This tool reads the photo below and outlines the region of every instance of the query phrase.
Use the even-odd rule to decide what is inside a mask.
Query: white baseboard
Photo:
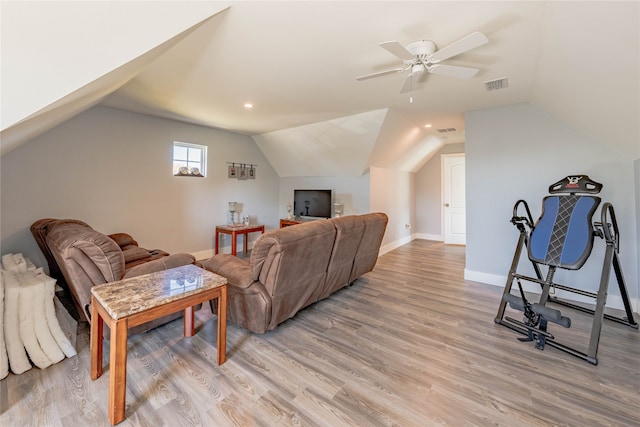
[[[210,250],[206,250],[197,252],[191,253],[196,259],[197,260],[202,260],[207,259],[213,256],[214,255],[214,251],[215,250],[211,249]]]
[[[213,256],[215,251],[214,249],[210,249],[191,253],[196,259],[196,260],[200,260],[207,259]],[[219,246],[219,254],[231,254],[231,245],[227,246]],[[251,250],[253,246],[253,242],[249,242],[248,250]],[[242,252],[242,245],[238,245],[237,251]]]
[[[487,273],[469,270],[465,268],[464,273],[464,279],[500,287],[504,288],[507,280],[507,276],[495,275]],[[594,298],[585,297],[571,292],[556,290],[555,294],[558,298],[569,301],[585,303],[594,305]],[[621,296],[608,294],[607,299],[606,306],[611,308],[624,310],[624,304]],[[524,291],[539,294],[541,290],[539,284],[525,281],[521,281]],[[640,305],[640,299],[630,299],[630,303],[632,310],[638,313]],[[512,285],[517,287],[516,282]]]
[[[412,235],[411,235],[395,241],[384,245],[379,249],[379,253],[378,256],[384,255],[385,254],[397,248],[406,244],[415,239],[416,238]]]
[[[444,241],[444,237],[441,235],[432,234],[426,233],[416,233],[414,238],[421,239],[435,241]]]

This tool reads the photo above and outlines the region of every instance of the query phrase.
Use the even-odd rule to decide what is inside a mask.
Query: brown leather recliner
[[[92,286],[194,263],[195,259],[192,255],[184,253],[170,255],[163,251],[140,248],[135,240],[127,233],[119,233],[108,236],[97,231],[82,221],[70,219],[49,219],[37,220],[31,227],[32,234],[47,259],[49,265],[50,275],[67,286],[82,319],[89,320],[86,308],[90,303]],[[180,316],[180,312],[170,318],[163,318],[158,322],[145,324],[143,328],[135,329],[132,333],[150,329]]]
[[[82,221],[74,219],[65,219],[43,218],[33,223],[30,228],[31,232],[47,261],[49,269],[49,276],[55,278],[60,286],[66,290],[68,289],[66,281],[46,242],[47,235],[51,226],[67,223],[79,224],[92,229],[88,224]],[[155,249],[149,250],[138,246],[138,242],[133,239],[133,237],[126,233],[117,233],[107,235],[116,242],[123,252],[125,260],[125,270],[137,265],[170,255],[166,252],[159,249]]]

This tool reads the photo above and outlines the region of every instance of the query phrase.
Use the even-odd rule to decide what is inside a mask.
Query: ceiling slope
[[[174,1],[164,5],[147,2],[2,2],[2,128],[1,137],[3,154],[78,113],[90,107],[137,75],[142,69],[185,37],[204,20],[226,8],[227,3],[180,2],[181,8]],[[144,22],[154,22],[148,27]]]
[[[541,34],[539,59],[531,98],[532,102],[598,143],[606,143],[612,148],[634,159],[640,158],[640,2],[579,2],[579,8],[572,2],[549,2]]]
[[[368,167],[367,163],[376,141],[388,110],[384,109],[349,116],[327,121],[256,135],[252,137],[258,146],[280,177],[303,176],[359,176],[365,173]]]

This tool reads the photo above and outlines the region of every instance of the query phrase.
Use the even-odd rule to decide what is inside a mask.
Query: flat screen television
[[[293,210],[295,216],[315,218],[331,218],[332,214],[332,190],[308,190],[296,189],[294,192],[294,203]]]

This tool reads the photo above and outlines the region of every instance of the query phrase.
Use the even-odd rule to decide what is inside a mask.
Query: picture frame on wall
[[[228,178],[236,178],[237,176],[237,169],[235,165],[229,165],[228,168]]]
[[[248,171],[248,179],[255,179],[256,171],[254,167],[252,166]]]
[[[237,178],[240,180],[245,180],[249,177],[247,177],[248,173],[248,168],[247,168],[244,166],[240,167],[238,167],[237,174],[238,174]]]

